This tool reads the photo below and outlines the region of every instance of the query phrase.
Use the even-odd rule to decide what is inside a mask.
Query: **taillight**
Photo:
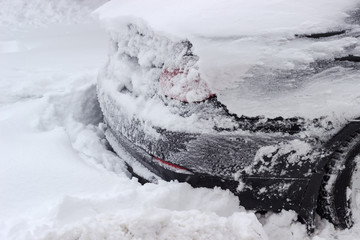
[[[200,75],[196,69],[182,69],[184,68],[167,69],[165,68],[162,73],[160,77],[159,86],[160,93],[167,97],[178,100],[184,102],[198,102],[206,100],[214,95],[209,88],[206,82],[202,79],[201,79]]]
[[[174,171],[188,174],[192,174],[192,172],[185,168],[174,164],[166,161],[157,157],[153,156],[152,156],[154,160],[155,160],[161,165]]]

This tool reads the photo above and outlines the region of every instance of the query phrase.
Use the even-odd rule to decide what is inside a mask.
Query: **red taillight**
[[[188,171],[188,170],[182,167],[166,161],[154,156],[153,157],[154,159],[164,164],[172,167],[175,168],[182,170]]]
[[[200,74],[196,71],[186,70],[178,68],[170,70],[165,68],[163,72],[160,77],[159,85],[161,93],[169,98],[176,99],[183,102],[198,102],[206,100],[214,95],[209,88],[207,84],[204,80],[200,78]]]

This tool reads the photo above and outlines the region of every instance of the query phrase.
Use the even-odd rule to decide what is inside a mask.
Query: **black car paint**
[[[162,137],[158,140],[148,139],[140,127],[141,123],[137,119],[117,125],[113,122],[108,125],[107,134],[112,136],[116,139],[116,143],[121,145],[139,162],[157,176],[167,181],[187,182],[194,187],[205,187],[209,188],[218,187],[229,190],[239,197],[241,205],[248,209],[259,211],[279,211],[283,209],[296,211],[307,226],[309,232],[314,231],[314,218],[316,210],[323,216],[328,217],[321,209],[322,202],[318,199],[321,189],[327,181],[327,169],[331,168],[332,160],[335,154],[352,133],[360,133],[360,121],[350,122],[331,138],[324,141],[311,137],[305,141],[311,143],[313,150],[308,156],[304,154],[302,164],[288,164],[287,159],[292,153],[291,151],[277,157],[275,165],[272,156],[264,158],[262,162],[254,163],[254,157],[259,148],[299,138],[299,134],[307,130],[309,122],[299,118],[293,118],[285,119],[281,117],[273,119],[250,118],[229,113],[224,105],[214,99],[212,103],[221,113],[235,120],[238,124],[236,129],[213,128],[221,135],[201,134],[191,134],[180,132],[173,132],[153,126]],[[208,169],[204,169],[198,166],[187,165],[186,161],[198,163],[207,158],[227,158],[226,154],[217,150],[220,142],[232,148],[236,147],[242,152],[235,156],[238,163],[233,166],[220,166],[215,162],[214,168],[221,169],[226,169],[226,172],[211,171],[211,163]],[[315,62],[310,75],[336,65],[358,69],[359,56],[349,55],[330,60]],[[341,30],[332,32],[298,35],[294,37],[302,37],[315,39],[332,37],[338,35],[345,35],[347,31]],[[187,169],[190,173],[180,173],[165,167],[154,160],[154,156],[179,165]],[[328,122],[324,125],[321,119],[314,119],[310,125],[328,130],[332,130],[332,123]],[[230,133],[237,130],[248,131],[254,135],[244,140],[242,136],[235,136],[226,132]],[[144,184],[150,179],[144,179],[128,164],[129,170],[135,176],[139,177]],[[333,222],[338,226],[343,228],[349,226]],[[271,168],[267,168],[267,163],[272,163]],[[338,201],[343,201],[344,193]],[[105,121],[112,121],[105,116]],[[248,144],[248,139],[254,144]],[[310,73],[303,73],[304,77]],[[255,134],[261,132],[262,136]],[[245,170],[250,166],[250,171]],[[235,172],[239,177],[234,177]],[[113,130],[110,126],[116,126]],[[277,138],[276,132],[280,134]]]
[[[218,187],[229,190],[239,197],[241,205],[248,209],[259,211],[273,211],[277,212],[283,209],[296,211],[301,219],[306,223],[309,232],[314,230],[314,217],[317,207],[318,194],[325,174],[324,169],[333,151],[337,151],[335,147],[328,147],[333,142],[340,144],[349,129],[360,129],[360,122],[351,122],[337,135],[327,143],[318,142],[315,138],[311,142],[315,150],[307,156],[302,156],[301,164],[295,163],[290,165],[287,159],[293,153],[289,152],[277,157],[276,161],[271,156],[260,162],[254,162],[254,156],[260,147],[286,141],[289,141],[299,136],[291,136],[307,129],[303,121],[284,119],[280,118],[275,120],[270,119],[264,128],[254,128],[250,131],[254,133],[261,131],[261,135],[250,136],[253,141],[243,141],[243,135],[235,136],[231,134],[216,135],[206,134],[189,134],[181,132],[171,132],[161,129],[157,131],[163,136],[154,142],[138,137],[146,133],[139,133],[137,127],[140,123],[135,121],[123,128],[130,135],[124,136],[119,130],[108,127],[107,132],[115,137],[117,143],[124,147],[135,159],[157,176],[167,181],[175,180],[181,182],[186,182],[195,187],[205,187],[209,188]],[[232,145],[233,150],[237,146],[238,155],[232,156],[237,163],[233,166],[219,166],[219,161],[214,161],[214,168],[227,170],[223,172],[213,172],[193,163],[212,158],[224,158],[228,164],[230,157],[219,150],[218,143]],[[190,173],[180,173],[166,167],[155,160],[154,156],[158,157],[187,169]],[[285,132],[290,129],[297,129],[291,133],[276,137],[276,132]],[[243,117],[236,120],[244,122],[250,120]],[[211,101],[217,106],[215,98]],[[211,167],[210,161],[206,161],[207,165]],[[238,172],[238,179],[233,175]],[[267,168],[266,162],[271,163]],[[135,131],[138,135],[132,135]],[[238,188],[241,182],[242,187]]]

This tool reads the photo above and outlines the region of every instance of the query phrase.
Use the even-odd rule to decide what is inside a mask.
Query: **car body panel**
[[[358,17],[358,12],[344,15],[355,3],[349,0],[335,3],[342,7],[325,9],[318,25],[306,27],[299,23],[281,28],[282,22],[265,32],[258,31],[246,32],[247,25],[242,23],[243,28],[235,29],[235,35],[221,32],[212,35],[208,32],[201,34],[190,26],[190,34],[181,35],[181,32],[163,31],[158,22],[136,16],[123,16],[111,11],[115,18],[109,18],[110,41],[109,60],[98,76],[98,97],[107,127],[106,136],[115,152],[120,145],[133,157],[127,161],[130,172],[146,181],[156,182],[160,179],[187,182],[195,187],[219,187],[230,190],[239,197],[241,203],[245,208],[260,211],[295,210],[307,224],[309,232],[314,229],[314,215],[318,205],[319,192],[326,182],[327,168],[334,154],[345,141],[348,128],[351,134],[359,127],[356,122],[348,122],[359,116],[360,98],[359,65],[358,61],[360,29],[357,22],[348,20]],[[124,5],[134,7],[133,3],[124,0]],[[143,175],[141,167],[151,172]],[[337,29],[331,27],[335,20]],[[223,3],[212,3],[211,7]],[[108,9],[111,3],[102,9]]]

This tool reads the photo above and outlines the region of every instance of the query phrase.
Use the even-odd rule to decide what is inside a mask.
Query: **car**
[[[160,180],[186,182],[195,187],[220,188],[229,190],[239,197],[240,204],[247,209],[262,212],[288,210],[294,210],[310,232],[315,231],[315,213],[331,221],[338,228],[350,228],[360,215],[360,81],[359,77],[360,63],[360,9],[353,1],[335,1],[331,4],[324,1],[275,1],[246,3],[242,1],[211,1],[194,3],[190,1],[178,3],[174,1],[137,1],[110,1],[95,12],[107,25],[110,35],[108,61],[99,74],[97,87],[98,97],[106,126],[106,137],[113,150],[125,159],[129,172],[144,182],[156,182]]]

